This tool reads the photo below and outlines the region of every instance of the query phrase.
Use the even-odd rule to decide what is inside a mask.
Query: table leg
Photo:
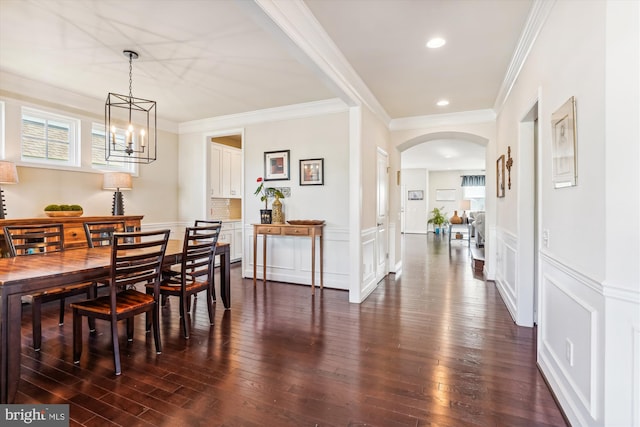
[[[9,295],[2,293],[0,296],[0,404],[13,403],[17,391],[20,375],[21,339],[21,299],[19,294]]]
[[[312,273],[311,277],[312,295],[315,295],[315,242],[316,238],[315,237],[315,233],[313,233],[311,237],[312,241],[311,262],[311,269]]]
[[[267,261],[267,235],[263,233],[263,285],[266,285],[266,281]]]
[[[254,227],[253,240],[253,281],[254,289],[256,286],[257,262],[256,255],[257,257],[257,232],[256,227]]]
[[[226,245],[220,253],[220,293],[225,309],[230,309],[230,246]]]
[[[320,288],[323,289],[323,236],[321,235],[319,236],[320,252],[319,258],[320,266]]]

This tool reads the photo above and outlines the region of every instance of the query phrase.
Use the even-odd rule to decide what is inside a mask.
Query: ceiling
[[[0,0],[0,73],[0,77],[16,75],[102,101],[108,92],[127,94],[129,86],[129,63],[122,51],[130,48],[141,56],[133,62],[133,96],[157,100],[158,117],[175,123],[337,98],[353,98],[353,93],[376,105],[388,119],[493,109],[534,0],[240,0]],[[464,147],[452,148],[463,141],[422,144],[433,148],[425,153],[442,166],[442,143],[453,151],[468,152]],[[448,42],[440,49],[426,49],[425,42],[434,35],[444,37]],[[436,107],[436,101],[445,98],[451,102],[447,107]]]

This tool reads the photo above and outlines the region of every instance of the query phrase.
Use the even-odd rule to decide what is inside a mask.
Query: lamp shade
[[[103,189],[108,190],[132,190],[132,182],[131,175],[127,173],[121,172],[110,172],[104,174],[103,179]]]
[[[471,205],[470,204],[470,200],[462,200],[460,204],[460,209],[464,211],[470,210]]]
[[[15,184],[19,182],[18,177],[16,165],[12,162],[6,161],[0,161],[0,184]]]

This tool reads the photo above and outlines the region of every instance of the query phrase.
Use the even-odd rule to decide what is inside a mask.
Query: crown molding
[[[327,100],[285,106],[253,111],[245,113],[241,113],[180,123],[178,126],[178,133],[182,134],[198,132],[209,132],[216,129],[241,128],[248,125],[260,123],[309,117],[344,112],[348,111],[348,107],[341,99],[336,98]]]
[[[490,109],[485,109],[481,110],[475,110],[463,112],[421,116],[417,116],[394,119],[389,123],[389,129],[392,131],[421,129],[435,126],[450,125],[456,125],[478,123],[494,122],[496,118],[495,112]]]
[[[317,20],[302,0],[256,0],[249,2],[240,0],[241,5],[251,9],[252,15],[273,32],[279,33],[282,38],[286,38],[289,44],[295,46],[297,57],[309,65],[323,82],[340,98],[349,106],[365,106],[375,114],[386,126],[391,121],[390,117]]]
[[[500,88],[493,108],[496,113],[500,112],[510,93],[527,59],[530,52],[554,5],[556,0],[535,0],[532,6],[522,33],[520,37]]]

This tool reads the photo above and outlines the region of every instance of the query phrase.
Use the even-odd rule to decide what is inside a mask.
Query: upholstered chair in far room
[[[64,250],[64,232],[62,224],[50,224],[48,225],[13,225],[4,227],[4,235],[9,247],[9,253],[10,257],[43,254]],[[41,319],[41,307],[44,302],[59,301],[60,308],[59,313],[59,326],[64,325],[65,300],[69,297],[86,293],[87,298],[92,298],[95,294],[95,285],[91,283],[71,283],[68,285],[29,295],[25,300],[31,303],[32,315],[32,323],[33,345],[34,350],[39,351],[41,347],[42,328]]]
[[[147,333],[152,327],[157,354],[162,352],[159,325],[159,304],[158,300],[162,267],[170,230],[160,231],[123,233],[114,233],[111,248],[111,262],[109,280],[109,295],[101,296],[92,300],[71,304],[73,312],[73,362],[79,364],[82,351],[82,316],[110,322],[113,348],[114,369],[117,376],[121,374],[121,365],[117,321],[126,320],[127,328],[127,339],[132,342],[134,329],[134,317],[145,312],[147,316],[146,327]],[[149,293],[137,291],[135,284],[152,287],[153,291]]]

